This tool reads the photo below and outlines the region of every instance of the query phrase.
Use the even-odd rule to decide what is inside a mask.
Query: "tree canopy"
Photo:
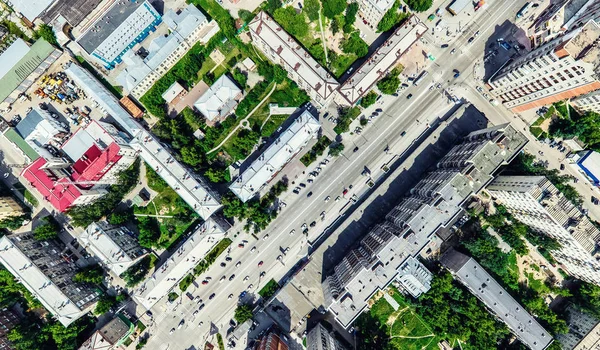
[[[94,265],[85,268],[76,273],[73,277],[73,282],[88,283],[96,285],[101,285],[104,279],[104,271],[100,265]]]
[[[360,103],[362,107],[366,108],[374,104],[375,104],[376,101],[378,96],[379,96],[377,93],[372,90],[362,97],[361,103]]]
[[[351,34],[346,39],[342,40],[341,44],[341,48],[344,53],[349,54],[354,54],[359,57],[365,57],[368,53],[368,46],[366,42],[359,36],[359,32],[356,31]]]
[[[389,30],[393,28],[406,17],[398,12],[400,4],[399,0],[397,0],[394,4],[384,15],[380,21],[377,25],[377,32],[384,32]]]
[[[302,11],[299,15],[294,8],[290,6],[285,7],[277,9],[274,13],[274,18],[287,32],[293,36],[298,37],[303,37],[308,34],[309,28],[306,17],[306,14]]]
[[[35,32],[34,38],[35,37],[40,37],[47,41],[48,43],[59,46],[53,29],[50,25],[45,24],[41,24]]]
[[[422,12],[426,11],[431,8],[433,1],[434,0],[404,0],[404,1],[409,7],[412,11],[418,12]]]
[[[345,23],[343,27],[343,28],[344,33],[350,33],[354,31],[354,24],[356,20],[356,15],[358,12],[359,8],[358,3],[354,2],[352,2],[347,6],[345,16]]]
[[[46,217],[41,220],[42,224],[36,227],[33,231],[34,238],[37,240],[47,240],[51,239],[56,238],[60,230],[60,226],[52,217]]]
[[[106,313],[114,306],[118,303],[115,297],[107,294],[105,294],[100,297],[94,310],[94,314],[99,315]]]
[[[395,93],[400,85],[401,82],[398,76],[399,72],[395,69],[394,69],[378,82],[377,85],[378,89],[384,94],[390,95]]]
[[[244,323],[246,321],[252,318],[253,316],[252,310],[251,306],[247,305],[239,305],[236,309],[234,314],[234,318],[238,324]]]
[[[319,11],[321,7],[321,4],[319,0],[305,0],[304,3],[303,11],[305,12],[307,16],[310,21],[314,21],[318,20],[319,16]]]
[[[332,19],[336,16],[343,13],[347,6],[346,0],[323,0],[322,2],[323,10],[323,14],[327,17],[331,19]]]

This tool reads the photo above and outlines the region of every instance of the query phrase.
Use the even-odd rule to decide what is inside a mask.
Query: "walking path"
[[[251,112],[242,120],[240,122],[227,136],[221,143],[214,148],[205,153],[207,154],[207,155],[219,149],[229,138],[235,134],[240,127],[249,128],[248,123],[248,118],[252,116],[257,109],[269,98],[276,88],[278,84],[274,84],[272,89],[271,90]]]

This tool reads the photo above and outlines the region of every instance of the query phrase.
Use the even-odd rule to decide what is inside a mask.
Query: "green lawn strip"
[[[232,241],[228,238],[224,238],[211,250],[199,264],[195,267],[193,272],[194,276],[197,276],[204,272],[208,269],[210,265],[216,261],[217,257],[231,245]]]
[[[192,283],[194,279],[194,277],[192,274],[188,274],[187,276],[183,278],[179,284],[179,287],[182,292],[185,292],[187,289]]]
[[[273,279],[271,279],[261,289],[258,293],[259,295],[265,299],[269,299],[272,295],[274,295],[279,288],[280,287],[278,283]]]
[[[332,142],[327,136],[321,136],[311,149],[300,158],[300,161],[306,166],[308,166],[316,160],[318,156],[322,155]]]
[[[198,71],[197,76],[198,81],[202,80],[207,72],[208,72],[213,69],[216,65],[216,63],[209,57],[207,57],[205,61],[204,61],[200,70]]]

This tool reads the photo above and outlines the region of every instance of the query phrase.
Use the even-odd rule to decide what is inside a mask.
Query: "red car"
[[[205,285],[209,283],[207,280],[203,280],[202,283],[202,285]]]
[[[239,244],[238,245],[239,248],[244,248],[244,244],[241,243]]]
[[[344,195],[346,195],[348,193],[348,189],[344,189],[343,194]]]
[[[258,264],[259,267],[263,265],[263,261],[260,261]]]

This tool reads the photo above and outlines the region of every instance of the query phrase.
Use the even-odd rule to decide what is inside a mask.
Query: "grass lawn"
[[[277,290],[278,290],[280,286],[278,284],[275,280],[272,279],[268,281],[258,293],[259,295],[265,299],[267,299],[274,295]]]
[[[216,66],[215,62],[209,57],[207,57],[205,61],[203,63],[201,68],[198,72],[197,74],[198,78],[198,81],[203,79],[205,74],[210,71],[210,70]]]
[[[213,73],[215,80],[215,81],[219,78],[224,74],[228,72],[229,69],[228,68],[225,64],[225,62],[224,62],[216,68],[213,72]]]

